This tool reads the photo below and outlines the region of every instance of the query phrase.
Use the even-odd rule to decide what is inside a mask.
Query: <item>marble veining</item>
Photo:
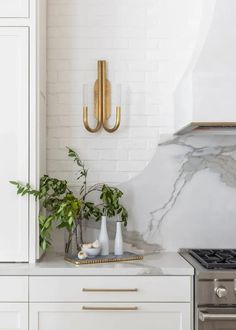
[[[206,246],[215,247],[220,247],[224,244],[235,247],[235,239],[231,232],[236,229],[236,209],[232,193],[236,194],[236,135],[207,135],[193,133],[188,135],[176,137],[159,145],[155,156],[150,164],[139,176],[122,186],[127,194],[132,194],[132,204],[127,204],[130,210],[132,224],[125,235],[126,240],[134,245],[138,240],[139,247],[148,248],[149,251],[166,249],[177,250],[182,247],[202,247]],[[226,239],[218,233],[211,235],[210,231],[216,226],[220,227],[227,218],[227,225],[222,230],[223,235],[229,233]],[[200,206],[196,201],[202,199],[201,195],[204,185],[210,194],[204,197]],[[200,239],[198,235],[201,231],[205,231]],[[139,238],[134,240],[133,236]],[[224,197],[227,202],[223,202]],[[209,204],[207,199],[209,195]]]
[[[162,223],[169,212],[173,209],[178,198],[187,183],[192,180],[193,176],[198,172],[207,169],[218,174],[221,181],[227,185],[236,188],[236,160],[230,155],[236,151],[236,144],[231,146],[206,146],[208,145],[197,147],[187,142],[189,138],[194,137],[190,135],[189,137],[177,137],[171,141],[166,142],[160,145],[160,147],[175,145],[186,147],[188,150],[184,158],[177,177],[173,184],[173,188],[167,201],[160,207],[151,211],[150,214],[150,219],[148,223],[148,227],[144,237],[148,242],[150,236],[154,235],[161,227]]]

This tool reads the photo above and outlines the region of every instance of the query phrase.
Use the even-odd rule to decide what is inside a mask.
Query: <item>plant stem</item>
[[[76,239],[76,243],[77,251],[81,250],[80,249],[78,239],[78,234],[77,227],[76,225],[75,235]]]
[[[96,184],[92,186],[91,186],[88,191],[87,191],[84,195],[83,197],[84,201],[87,196],[88,195],[92,192],[95,191],[101,191],[101,185],[103,184]]]
[[[65,253],[68,254],[69,253],[69,249],[72,241],[72,236],[73,234],[71,229],[69,232],[69,234],[68,239],[65,245]]]
[[[80,240],[81,244],[85,243],[83,241],[83,229],[82,218],[79,222],[80,234]]]

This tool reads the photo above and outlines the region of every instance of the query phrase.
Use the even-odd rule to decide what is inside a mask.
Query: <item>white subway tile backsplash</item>
[[[129,159],[133,161],[134,160],[135,160],[139,161],[140,159],[148,161],[149,160],[150,160],[153,155],[154,151],[153,149],[145,149],[143,150],[133,150],[129,152]]]
[[[158,134],[158,128],[148,127],[143,128],[137,127],[131,127],[129,131],[130,131],[130,137],[137,138],[152,138],[157,136]]]
[[[124,171],[128,172],[133,171],[131,172],[137,171],[137,172],[142,170],[147,164],[147,161],[142,160],[136,161],[138,160],[128,160],[126,161],[118,161],[117,166],[117,170],[120,171]]]
[[[156,127],[160,126],[161,122],[160,117],[159,115],[149,115],[147,119],[147,126],[152,127]]]
[[[48,41],[50,44],[51,49],[67,49],[65,48],[74,49],[102,49],[100,48],[109,49],[124,49],[128,48],[129,44],[129,43],[127,39],[117,38],[105,38],[107,39],[99,38],[87,38],[85,37],[81,38],[75,37],[67,38],[63,37],[65,38],[50,38]]]
[[[177,56],[179,63],[188,56],[191,49],[175,52],[174,30],[169,25],[170,20],[175,20],[175,12],[170,12],[164,0],[99,0],[99,6],[97,0],[48,0],[48,137],[47,141],[48,157],[47,165],[49,174],[62,178],[66,178],[73,187],[77,185],[73,171],[77,168],[67,157],[65,146],[69,146],[77,150],[90,169],[89,182],[107,181],[114,184],[129,179],[143,169],[154,154],[161,133],[168,134],[173,130],[173,113],[172,95],[174,84],[173,66]],[[122,110],[121,127],[116,133],[110,134],[103,131],[96,134],[91,134],[85,130],[82,120],[82,111],[83,101],[82,92],[83,84],[88,83],[91,90],[97,75],[97,62],[100,58],[108,61],[108,77],[111,82],[113,91],[118,83],[122,85]],[[113,92],[112,101],[112,116],[108,124],[113,125],[115,121],[114,115],[116,94]],[[188,34],[188,38],[196,39],[196,21]],[[89,106],[89,118],[92,126],[96,124],[92,117],[93,107],[90,99]],[[186,42],[181,35],[182,43]]]
[[[142,138],[138,138],[134,139],[132,138],[128,138],[124,141],[120,140],[118,143],[118,148],[123,149],[131,150],[140,149],[144,149],[148,146],[147,145],[148,142]]]

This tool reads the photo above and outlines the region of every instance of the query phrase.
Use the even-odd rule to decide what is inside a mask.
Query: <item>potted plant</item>
[[[14,181],[9,182],[17,187],[17,195],[33,195],[40,203],[39,225],[40,231],[40,246],[45,252],[51,244],[51,234],[54,223],[58,229],[65,229],[67,233],[67,237],[65,245],[65,255],[72,255],[78,254],[84,241],[83,232],[83,221],[90,220],[99,221],[105,213],[109,218],[119,214],[125,226],[127,225],[127,221],[128,215],[127,211],[121,203],[120,205],[120,200],[123,194],[118,188],[109,186],[106,184],[96,184],[90,187],[87,184],[88,169],[86,169],[78,154],[73,150],[68,147],[68,155],[77,165],[79,169],[78,171],[77,180],[80,187],[80,191],[78,196],[70,189],[67,181],[49,177],[48,175],[44,175],[40,180],[40,184],[39,189],[32,188],[28,183],[24,184]],[[98,193],[100,201],[98,204],[88,199],[92,193]]]

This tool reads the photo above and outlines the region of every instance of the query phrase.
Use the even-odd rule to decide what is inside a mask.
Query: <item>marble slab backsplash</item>
[[[143,172],[131,180],[120,185],[126,197],[124,201],[129,211],[128,227],[123,230],[124,240],[128,245],[149,253],[161,250],[176,251],[181,248],[236,248],[236,135],[193,134],[175,137],[159,145],[155,155]],[[88,222],[88,232],[96,238],[101,223]],[[115,221],[109,220],[108,227],[110,238],[114,240],[115,232]]]
[[[126,204],[129,209],[130,215],[128,230],[125,236],[128,242],[134,244],[138,241],[139,247],[147,248],[147,244],[150,244],[148,249],[161,249],[175,251],[181,248],[197,247],[202,248],[236,248],[236,135],[212,135],[201,133],[176,137],[160,145],[153,159],[140,175],[120,187],[129,197]]]

